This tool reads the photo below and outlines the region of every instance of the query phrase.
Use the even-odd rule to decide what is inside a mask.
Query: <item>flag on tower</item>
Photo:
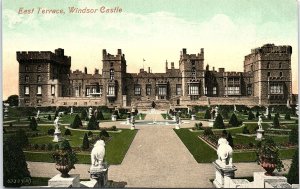
[[[146,61],[143,57],[143,62]]]

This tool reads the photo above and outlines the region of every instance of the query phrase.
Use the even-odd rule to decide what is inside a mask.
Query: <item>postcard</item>
[[[8,187],[23,187],[146,188],[257,188],[299,187],[298,138],[298,2],[294,0],[147,0],[2,0],[2,77],[3,175],[3,186]]]

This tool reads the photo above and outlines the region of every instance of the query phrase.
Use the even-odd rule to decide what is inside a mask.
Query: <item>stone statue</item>
[[[234,103],[234,112],[237,112],[236,105]]]
[[[37,111],[36,119],[38,119],[39,118],[40,110]]]
[[[221,164],[225,165],[232,166],[232,156],[233,152],[232,148],[228,143],[228,141],[224,138],[220,138],[218,141],[218,147],[217,152],[218,158],[217,162],[218,160]]]
[[[71,115],[73,115],[73,107],[71,107],[70,114]]]
[[[211,118],[214,119],[215,117],[215,113],[216,113],[215,109],[212,109],[211,112]]]
[[[268,116],[269,112],[269,108],[267,106],[265,115]]]
[[[259,118],[257,125],[258,123],[259,129],[260,130],[262,130],[262,119],[260,115]]]
[[[93,110],[91,106],[89,109],[89,114],[88,115],[90,119],[92,115],[92,110]]]
[[[103,161],[105,154],[105,144],[103,140],[98,140],[95,144],[91,152],[91,160],[92,168],[103,168]]]
[[[58,124],[59,120],[59,116],[57,116],[54,121],[55,130],[57,131],[59,128],[59,122]]]
[[[215,109],[215,119],[218,115],[218,106],[216,106]]]

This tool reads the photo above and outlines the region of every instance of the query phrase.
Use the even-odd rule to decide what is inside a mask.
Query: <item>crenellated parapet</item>
[[[204,49],[202,48],[200,49],[200,53],[194,54],[187,54],[187,51],[184,47],[181,52],[180,59],[198,59],[203,60],[204,58]]]
[[[65,56],[64,53],[64,49],[63,49],[60,48],[55,50],[55,53],[54,53],[50,51],[18,51],[17,54],[17,60],[19,63],[36,62],[52,62],[60,64],[64,64],[70,66],[71,66],[71,57],[69,56]]]
[[[113,55],[109,53],[107,53],[106,49],[103,49],[102,54],[103,60],[112,60],[110,61],[119,60],[125,60],[125,56],[126,55],[122,54],[122,50],[120,49],[119,48],[116,55]]]

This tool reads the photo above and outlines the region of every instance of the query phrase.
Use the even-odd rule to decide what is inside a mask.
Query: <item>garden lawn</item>
[[[122,161],[134,138],[137,132],[137,130],[122,129],[122,132],[116,133],[109,132],[111,139],[106,145],[106,153],[105,158],[109,164],[120,164]],[[52,162],[51,156],[52,152],[46,151],[38,153],[34,152],[26,152],[25,154],[28,161]],[[84,134],[89,132],[87,131],[77,131],[71,130],[71,136],[64,136],[69,142],[72,147],[80,147],[82,144]],[[51,143],[54,145],[57,143],[52,142],[54,136],[43,136],[39,137],[29,138],[29,144],[47,144]],[[90,151],[85,153],[78,154],[79,163],[85,163],[90,164]],[[42,130],[46,130],[53,127],[48,126],[44,126],[39,129]],[[65,130],[63,127],[61,130],[63,135]],[[99,130],[98,132],[92,131],[95,134],[99,134]],[[43,154],[46,152],[45,156]]]
[[[217,159],[217,152],[200,139],[199,140],[198,135],[203,132],[191,132],[187,129],[183,128],[185,129],[175,130],[174,130],[178,136],[193,156],[198,163],[211,163]],[[246,151],[244,152],[234,152],[233,157],[233,161],[236,162],[253,162],[256,160],[256,156],[254,151]],[[280,157],[283,159],[290,159],[292,158],[295,151],[295,149],[281,149],[280,152]],[[285,137],[277,137],[276,135],[275,139],[276,143],[278,139],[282,138],[284,138],[280,140],[287,140],[287,138]],[[241,136],[237,136],[237,140],[243,140],[243,138],[238,138]],[[251,137],[246,143],[252,141]],[[241,130],[241,128],[236,128],[236,130]],[[236,133],[235,129],[230,131],[235,131],[232,133]]]

